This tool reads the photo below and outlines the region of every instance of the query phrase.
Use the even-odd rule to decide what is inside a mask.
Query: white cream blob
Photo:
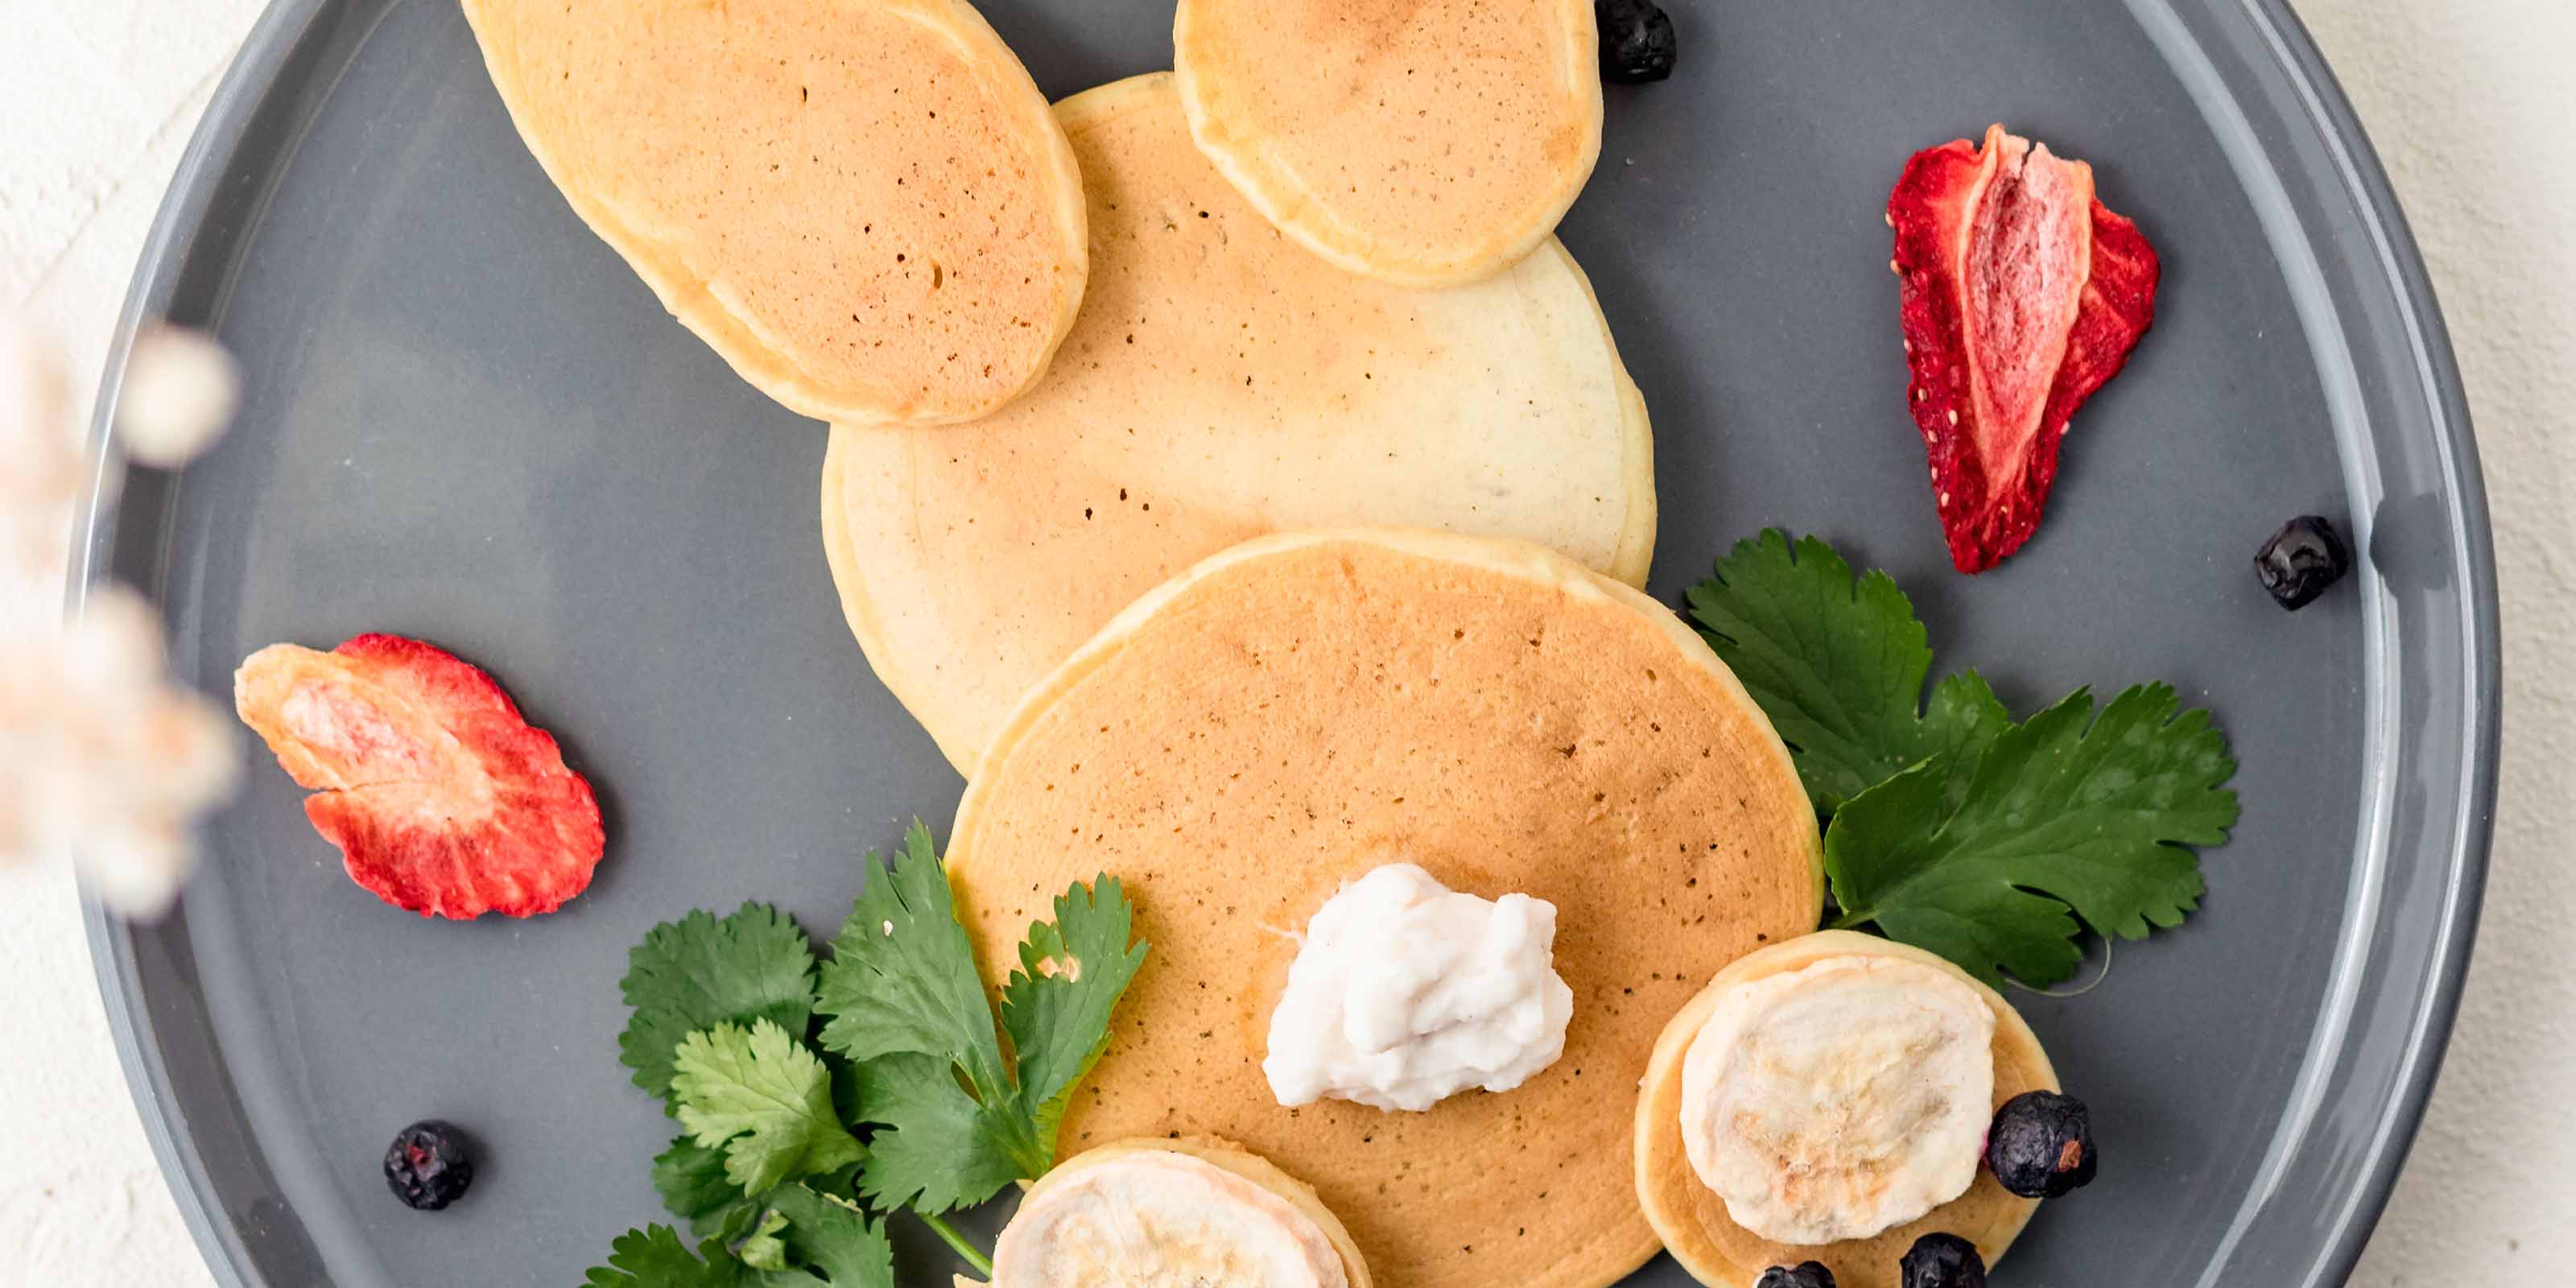
[[[994,1246],[992,1288],[1195,1288],[1216,1283],[1236,1288],[1345,1288],[1347,1280],[1340,1253],[1316,1221],[1281,1196],[1230,1170],[1178,1151],[1135,1150],[1075,1166],[1041,1185],[1026,1198]]]
[[[1767,1240],[1809,1246],[1869,1237],[1920,1217],[1964,1193],[1975,1177],[1992,1110],[1994,1013],[1973,986],[1935,966],[1886,957],[1843,955],[1742,984],[1721,997],[1684,1057],[1681,1118],[1685,1149],[1695,1173],[1723,1199],[1734,1223]]]
[[[1264,1070],[1278,1103],[1294,1107],[1333,1097],[1387,1109],[1419,1111],[1470,1087],[1499,1093],[1516,1087],[1560,1058],[1573,1005],[1572,991],[1552,967],[1555,907],[1516,892],[1491,901],[1449,889],[1415,864],[1395,863],[1377,867],[1335,894],[1312,918],[1269,1027]]]

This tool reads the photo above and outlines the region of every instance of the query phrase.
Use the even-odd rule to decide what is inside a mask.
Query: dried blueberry
[[[2296,611],[2317,598],[2348,571],[2349,553],[2330,522],[2326,518],[2310,515],[2293,519],[2263,545],[2254,562],[2263,586],[2283,608]]]
[[[1915,1242],[1900,1260],[1900,1288],[1983,1288],[1986,1283],[1986,1267],[1975,1246],[1967,1240],[1952,1234],[1936,1232],[1924,1235]]]
[[[1652,0],[1596,0],[1594,5],[1599,34],[1601,73],[1607,80],[1632,83],[1656,81],[1670,77],[1676,58],[1676,33],[1669,15]]]
[[[2049,1091],[2029,1091],[2011,1098],[1997,1111],[1989,1130],[1985,1160],[2005,1190],[2025,1198],[2057,1198],[2090,1182],[2095,1177],[2098,1156],[2090,1134],[2088,1109],[2081,1100]]]
[[[1829,1268],[1815,1261],[1806,1261],[1794,1267],[1774,1266],[1766,1269],[1755,1283],[1754,1288],[1835,1288],[1835,1279]]]
[[[390,1188],[404,1204],[418,1210],[441,1210],[463,1195],[473,1179],[475,1165],[463,1134],[454,1125],[438,1120],[423,1120],[407,1127],[398,1134],[385,1154],[383,1169]]]

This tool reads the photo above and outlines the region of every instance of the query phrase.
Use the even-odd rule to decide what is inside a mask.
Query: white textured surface
[[[2576,1272],[2576,963],[2576,675],[2576,273],[2576,137],[2576,7],[2565,0],[2298,0],[2393,171],[2441,292],[2474,404],[2495,517],[2505,599],[2508,720],[2498,835],[2484,925],[2458,1034],[2408,1170],[2354,1283],[2373,1288],[2458,1282],[2553,1283]],[[90,382],[158,197],[221,66],[260,7],[257,0],[0,0],[0,308],[33,311]],[[153,1287],[208,1284],[139,1129],[109,1043],[68,878],[57,870],[0,870],[0,1283]]]

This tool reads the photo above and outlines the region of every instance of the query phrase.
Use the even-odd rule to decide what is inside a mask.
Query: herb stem
[[[979,1250],[958,1231],[937,1215],[915,1212],[920,1220],[961,1258],[980,1274],[989,1280],[993,1274],[994,1267],[990,1258]]]
[[[1874,913],[1867,910],[1853,912],[1848,912],[1828,925],[1827,929],[1843,930],[1854,929],[1867,924],[1874,920]]]

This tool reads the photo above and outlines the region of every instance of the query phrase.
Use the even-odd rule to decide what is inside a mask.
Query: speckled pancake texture
[[[1637,1205],[1629,1154],[1635,1091],[1660,1028],[1710,974],[1750,949],[1812,930],[1823,898],[1816,820],[1778,736],[1730,673],[1674,614],[1632,589],[1529,543],[1371,529],[1268,537],[1216,556],[1138,602],[1032,693],[999,737],[961,804],[948,854],[961,911],[989,971],[1009,963],[1016,939],[1070,880],[1122,876],[1154,955],[1122,1001],[1108,1053],[1073,1101],[1061,1137],[1068,1150],[1131,1136],[1211,1134],[1239,1142],[1311,1184],[1353,1234],[1380,1283],[1415,1288],[1601,1288],[1636,1268],[1659,1246]],[[1260,1069],[1269,1018],[1297,948],[1293,935],[1341,884],[1396,857],[1417,862],[1448,885],[1489,898],[1519,890],[1559,910],[1555,965],[1577,996],[1563,1058],[1514,1092],[1469,1092],[1416,1115],[1330,1101],[1293,1110],[1277,1106]]]
[[[1840,955],[1875,955],[1934,965],[1973,987],[1995,1013],[1993,1106],[2029,1090],[2059,1090],[2055,1073],[2034,1032],[2001,995],[1933,953],[1852,931],[1824,931],[1763,948],[1722,969],[1664,1028],[1636,1103],[1634,1172],[1639,1200],[1673,1256],[1700,1282],[1718,1288],[1749,1286],[1766,1267],[1817,1260],[1833,1271],[1838,1288],[1899,1288],[1899,1260],[1919,1237],[1935,1231],[1971,1239],[1991,1268],[2030,1220],[2039,1203],[2011,1195],[1982,1167],[1967,1192],[1921,1218],[1868,1239],[1813,1246],[1788,1245],[1763,1239],[1731,1221],[1722,1199],[1701,1182],[1686,1156],[1679,1115],[1685,1055],[1724,990]]]
[[[493,80],[528,146],[579,216],[634,267],[670,311],[760,389],[805,416],[865,423],[944,423],[986,415],[1032,385],[1073,322],[1087,272],[1081,180],[1055,117],[1014,55],[964,0],[628,0],[584,5],[545,0],[463,0]]]
[[[1491,275],[1529,253],[1547,237],[1588,179],[1600,151],[1602,112],[1596,22],[1589,0],[1179,0],[1174,30],[1175,64],[1193,132],[1200,146],[1266,216],[1315,253],[1354,272],[1412,285],[1452,284]]]
[[[1020,696],[1136,597],[1230,544],[1275,531],[1376,523],[1528,538],[1630,582],[1643,582],[1655,531],[1652,455],[1645,405],[1624,370],[1584,275],[1553,240],[1500,278],[1437,292],[1393,287],[1338,271],[1286,241],[1235,194],[1190,144],[1168,74],[1117,82],[1068,99],[1060,110],[1090,188],[1091,279],[1082,316],[1047,377],[1027,396],[980,424],[935,430],[836,428],[822,477],[822,533],[849,624],[878,674],[961,769],[969,769]]]

